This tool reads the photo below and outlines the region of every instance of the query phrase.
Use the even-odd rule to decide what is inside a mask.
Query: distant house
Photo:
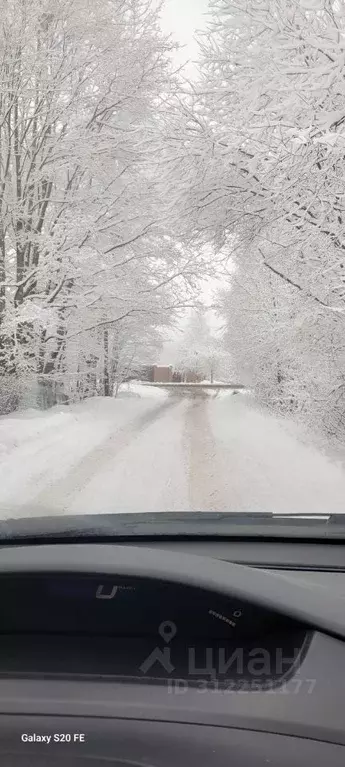
[[[169,383],[173,381],[173,369],[172,365],[168,366],[153,364],[155,365],[147,365],[140,369],[135,377],[139,380],[144,381],[155,383]]]
[[[177,369],[174,369],[172,365],[161,365],[155,364],[153,365],[147,365],[142,367],[137,373],[135,377],[138,380],[154,383],[200,383],[204,377],[192,370],[187,370],[181,371]]]
[[[173,370],[172,366],[152,365],[152,378],[153,382],[160,383],[169,383],[173,381]]]
[[[152,368],[152,382],[169,383],[173,382],[178,383],[198,383],[202,381],[202,376],[193,371],[188,370],[182,372],[178,370],[174,370],[172,365],[166,366],[154,365]]]

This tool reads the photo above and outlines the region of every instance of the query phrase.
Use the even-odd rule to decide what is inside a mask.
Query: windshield
[[[295,514],[337,513],[345,510],[345,203],[344,180],[345,114],[344,98],[345,2],[340,0],[76,0],[3,0],[0,24],[0,518],[52,514],[199,511]]]

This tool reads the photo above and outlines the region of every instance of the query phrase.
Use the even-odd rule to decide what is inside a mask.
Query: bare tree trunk
[[[2,232],[1,236],[0,247],[0,364],[3,369],[5,366],[5,338],[2,333],[2,326],[5,316],[6,305],[5,280],[6,276],[5,265],[5,249],[4,236]]]
[[[103,367],[103,384],[104,396],[111,396],[110,386],[109,365],[109,332],[106,327],[103,332],[103,346],[104,350]]]
[[[115,395],[113,396],[117,397],[119,392],[120,384],[121,383],[118,379],[116,382],[115,391]]]

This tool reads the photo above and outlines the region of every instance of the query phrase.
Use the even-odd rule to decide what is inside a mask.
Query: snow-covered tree
[[[0,24],[0,364],[4,389],[10,380],[12,391],[31,380],[44,382],[50,387],[82,389],[82,382],[107,354],[107,345],[117,333],[116,324],[135,319],[137,327],[150,329],[171,321],[175,309],[189,303],[197,278],[207,267],[207,258],[177,237],[171,212],[171,193],[164,194],[161,181],[166,158],[160,121],[177,86],[170,59],[171,43],[164,38],[159,27],[160,6],[147,0],[53,0],[3,0]],[[112,389],[104,382],[104,391]]]
[[[211,332],[205,311],[195,310],[191,313],[182,335],[182,339],[176,355],[175,364],[175,368],[183,377],[187,377],[189,373],[201,380],[207,380],[212,383],[217,377],[224,364],[224,352],[217,337]]]
[[[153,321],[143,321],[141,315],[129,315],[110,327],[106,325],[95,329],[91,333],[70,341],[67,347],[69,376],[63,379],[64,389],[68,394],[70,400],[78,399],[95,395],[116,396],[122,383],[138,373],[145,364],[149,364],[161,350],[162,344],[162,334]]]
[[[226,348],[231,350],[231,359],[235,377],[252,389],[261,402],[281,412],[287,412],[303,416],[311,425],[339,438],[344,438],[344,342],[342,321],[330,321],[321,308],[312,298],[306,300],[299,289],[293,289],[272,272],[268,280],[266,268],[259,261],[260,254],[256,253],[257,263],[254,270],[255,252],[248,256],[247,265],[242,260],[232,279],[231,288],[224,291],[220,299],[220,310],[224,319],[225,332],[223,340]]]
[[[187,92],[176,134],[184,132],[176,155],[190,183],[185,192],[183,205],[190,229],[199,240],[212,244],[215,252],[222,248],[236,263],[236,274],[229,277],[231,288],[223,303],[229,330],[227,342],[235,347],[238,372],[250,378],[265,399],[293,409],[307,409],[313,420],[317,409],[319,419],[331,425],[345,418],[344,296],[345,256],[344,220],[345,194],[343,185],[345,128],[344,95],[345,7],[343,0],[254,0],[237,3],[232,0],[211,0],[208,30],[200,37],[201,71],[198,83]]]
[[[225,0],[214,0],[210,7],[210,22],[208,30],[200,39],[202,54],[201,76],[194,97],[194,114],[185,125],[190,144],[199,155],[199,180],[192,190],[195,200],[195,220],[198,225],[228,239],[231,235],[252,236],[257,233],[265,241],[268,224],[278,223],[283,246],[285,236],[299,235],[299,243],[304,244],[324,236],[323,244],[339,246],[343,235],[339,181],[341,177],[344,123],[342,119],[342,60],[344,44],[345,5],[337,0],[316,0],[310,3],[299,0],[250,0],[244,4]]]
[[[268,276],[264,266],[260,263],[259,254],[252,253],[242,260],[232,277],[230,288],[222,291],[219,302],[220,311],[224,319],[224,332],[223,343],[231,352],[231,357],[235,378],[254,391],[260,400],[277,409],[293,411],[302,407],[302,375],[306,349],[302,349],[301,339],[304,329],[303,304],[278,277],[272,274]],[[296,399],[296,386],[300,399]]]

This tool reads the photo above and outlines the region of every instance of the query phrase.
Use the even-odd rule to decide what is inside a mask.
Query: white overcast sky
[[[208,0],[165,0],[164,6],[161,19],[161,25],[165,33],[171,33],[175,41],[184,47],[176,53],[176,59],[178,64],[183,64],[187,61],[193,62],[197,59],[198,53],[198,47],[194,38],[195,32],[206,28],[206,16],[208,5]],[[189,65],[187,74],[191,73],[192,68]]]

